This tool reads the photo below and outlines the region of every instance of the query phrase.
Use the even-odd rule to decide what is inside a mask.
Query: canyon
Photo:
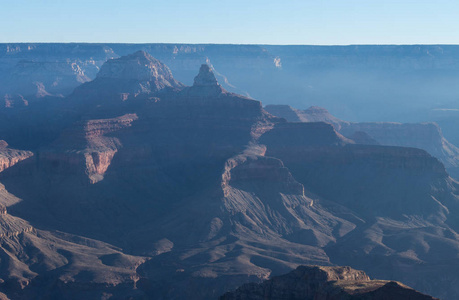
[[[8,298],[23,299],[40,292],[50,298],[68,297],[73,293],[88,298],[177,299],[214,299],[251,281],[250,291],[258,289],[256,284],[293,270],[302,265],[321,265],[296,269],[331,274],[346,271],[373,286],[364,293],[418,293],[395,281],[400,281],[421,292],[443,299],[455,299],[459,293],[456,286],[459,242],[459,184],[449,173],[456,165],[456,147],[442,136],[438,126],[431,124],[407,126],[400,124],[367,125],[342,121],[316,106],[307,113],[284,107],[295,119],[280,114],[247,95],[235,94],[236,86],[216,71],[217,59],[201,64],[202,51],[218,52],[219,47],[173,47],[169,45],[144,46],[153,52],[183,54],[168,68],[167,55],[155,58],[146,51],[136,51],[137,45],[112,46],[96,45],[56,45],[50,45],[53,57],[72,57],[88,68],[86,79],[77,67],[71,77],[82,83],[66,93],[46,87],[47,95],[43,97],[35,92],[22,96],[29,101],[26,107],[1,107],[0,136],[0,158],[4,166],[0,174],[1,246],[0,289]],[[14,59],[24,59],[44,49],[40,43],[35,47],[22,45],[6,47],[3,68],[16,69]],[[227,51],[233,51],[241,69],[250,68],[236,54],[240,51],[275,63],[270,68],[277,72],[284,64],[256,46],[235,46]],[[196,76],[189,86],[174,77],[177,66],[188,67]],[[345,265],[364,270],[370,277],[388,281],[371,282],[364,273],[336,266]],[[344,282],[331,287],[345,294],[354,288]]]

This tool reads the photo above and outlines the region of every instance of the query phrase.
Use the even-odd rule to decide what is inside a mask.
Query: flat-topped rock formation
[[[435,298],[416,291],[398,282],[379,280],[372,280],[362,271],[355,270],[349,267],[300,266],[295,270],[285,275],[276,277],[259,284],[247,284],[242,286],[236,290],[225,294],[218,299],[223,300],[313,300],[352,300],[362,299],[382,300],[386,299],[401,300],[409,299],[414,300],[434,300]]]
[[[440,160],[454,177],[458,177],[459,163],[459,148],[451,143],[444,137],[440,128],[436,123],[392,123],[388,122],[356,123],[343,121],[331,115],[326,109],[318,107],[311,107],[303,111],[296,109],[286,105],[269,105],[264,108],[273,115],[284,118],[291,122],[324,122],[333,125],[336,130],[341,134],[359,144],[396,146],[417,148],[422,149]]]
[[[284,118],[290,122],[323,122],[327,123],[332,124],[337,131],[339,131],[342,125],[348,123],[337,118],[332,115],[324,108],[316,106],[312,106],[305,110],[300,110],[292,107],[288,105],[267,105],[264,109],[270,113],[276,116]]]
[[[261,143],[268,143],[272,142],[281,147],[296,147],[319,146],[342,146],[348,144],[353,144],[354,142],[344,137],[340,134],[329,124],[322,122],[317,122],[313,123],[278,123],[272,129],[262,136]]]
[[[443,135],[439,126],[434,123],[405,124],[399,123],[348,123],[342,127],[340,133],[346,136],[351,136],[358,132],[365,132],[373,139],[383,145],[408,147],[419,148],[427,151],[428,153],[442,161],[446,168],[453,170],[459,169],[459,148],[449,142]],[[455,171],[453,175],[458,175]]]

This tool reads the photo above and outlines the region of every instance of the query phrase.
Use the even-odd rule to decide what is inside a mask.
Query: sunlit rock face
[[[401,300],[405,299],[422,300],[434,300],[435,298],[418,292],[398,282],[379,280],[372,280],[362,271],[355,270],[349,267],[331,267],[309,266],[300,266],[295,270],[285,275],[273,278],[260,284],[247,284],[232,292],[228,292],[219,298],[221,300],[240,300],[244,299],[259,300],[313,300],[322,299],[337,300],[368,299],[381,300],[388,299]]]
[[[132,88],[136,87],[138,90],[130,90],[128,89],[122,92],[147,93],[156,92],[167,87],[172,88],[180,88],[184,86],[174,79],[170,70],[168,67],[144,51],[138,51],[136,53],[107,61],[101,68],[96,77],[95,83],[103,80],[114,83],[119,82],[129,83],[133,84]],[[121,92],[122,87],[113,86],[113,88],[119,88]]]
[[[9,147],[7,142],[3,140],[0,140],[0,172],[4,171],[6,169],[11,167],[21,161],[33,156],[33,152],[27,151],[12,149]]]

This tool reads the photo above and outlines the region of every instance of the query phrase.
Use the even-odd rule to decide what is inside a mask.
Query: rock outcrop
[[[406,124],[398,123],[349,123],[341,127],[340,133],[346,136],[350,137],[356,134],[356,132],[365,132],[370,137],[382,145],[408,147],[423,149],[433,156],[439,159],[444,164],[446,168],[452,171],[452,175],[457,175],[459,168],[459,148],[452,144],[444,137],[440,128],[437,124],[433,123]]]
[[[128,114],[120,117],[108,119],[101,119],[82,121],[76,123],[69,129],[64,131],[59,138],[49,148],[40,150],[39,162],[43,168],[60,172],[67,174],[82,172],[88,176],[89,181],[93,184],[103,180],[105,173],[110,165],[113,158],[122,144],[118,138],[107,136],[110,133],[122,130],[131,126],[134,121],[138,119],[137,114]]]
[[[0,109],[4,108],[9,109],[13,108],[24,107],[28,106],[28,100],[25,99],[22,95],[18,94],[10,95],[12,94],[5,94],[4,97],[4,102],[3,100],[0,106]]]
[[[138,51],[132,54],[115,59],[112,59],[103,64],[95,79],[87,84],[78,87],[74,92],[74,94],[88,95],[93,97],[97,95],[100,97],[117,97],[123,101],[130,97],[136,97],[142,94],[153,94],[165,89],[180,89],[184,87],[181,83],[174,79],[170,70],[168,67],[144,51]]]
[[[32,227],[29,222],[9,214],[7,209],[22,201],[8,192],[2,184],[0,184],[0,290],[11,299],[29,299],[39,294],[68,299],[74,297],[80,298],[91,297],[99,298],[108,293],[116,293],[125,297],[133,297],[142,296],[142,293],[136,290],[136,283],[139,279],[136,269],[146,258],[126,255],[117,248],[102,242],[60,232],[43,230]]]
[[[3,140],[0,140],[0,172],[1,172],[10,167],[11,167],[21,161],[33,156],[33,153],[29,151],[18,150],[9,148],[7,143]]]
[[[341,120],[337,118],[332,115],[324,108],[316,106],[312,106],[305,110],[296,109],[288,105],[265,105],[265,110],[274,115],[280,117],[284,118],[290,122],[324,122],[332,125],[338,131],[340,131],[341,127],[349,123]]]
[[[233,292],[229,292],[220,297],[220,300],[312,300],[324,300],[365,299],[382,300],[386,299],[401,300],[409,299],[416,300],[434,300],[435,298],[416,291],[398,282],[379,280],[372,280],[362,271],[358,271],[348,267],[300,266],[295,270],[285,275],[276,277],[259,284],[247,284],[242,286]]]
[[[200,68],[198,75],[195,77],[194,81],[193,86],[189,88],[184,91],[188,97],[198,97],[205,98],[214,97],[212,98],[218,97],[222,94],[228,94],[228,92],[218,83],[216,78],[214,74],[209,65],[203,64]]]
[[[324,122],[330,124],[342,135],[354,141],[358,144],[409,147],[422,149],[438,159],[443,163],[452,176],[457,177],[459,168],[459,148],[452,144],[444,137],[440,128],[436,123],[392,123],[388,122],[356,123],[343,121],[331,115],[326,109],[318,107],[311,107],[303,111],[296,109],[286,105],[269,105],[264,108],[273,115],[284,118],[291,122]]]

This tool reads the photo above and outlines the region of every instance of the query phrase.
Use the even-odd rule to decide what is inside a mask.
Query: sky
[[[144,0],[119,1],[115,0],[0,0],[0,42],[82,42],[163,43],[271,44],[345,45],[352,44],[459,44],[459,0],[454,0],[296,0],[196,0],[192,1],[178,0],[150,1]]]

